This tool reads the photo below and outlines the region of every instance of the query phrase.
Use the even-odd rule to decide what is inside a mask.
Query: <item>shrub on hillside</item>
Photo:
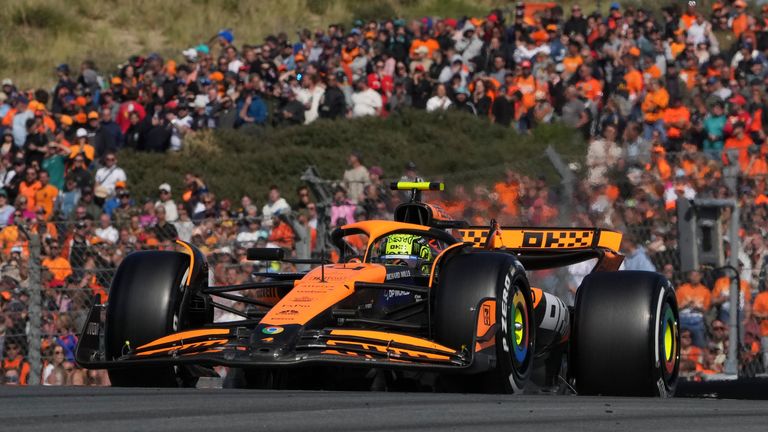
[[[407,161],[414,161],[425,178],[446,180],[450,184],[496,181],[503,177],[505,168],[509,166],[525,174],[546,175],[554,182],[558,179],[543,153],[544,149],[552,143],[567,160],[579,159],[586,149],[578,134],[560,125],[541,125],[530,135],[516,133],[512,130],[489,124],[487,120],[456,112],[429,114],[422,111],[408,111],[385,119],[371,118],[337,121],[318,121],[308,126],[264,129],[259,135],[245,134],[236,130],[219,130],[188,137],[182,153],[154,154],[122,151],[119,162],[127,170],[130,185],[136,196],[155,196],[159,183],[170,182],[176,192],[180,191],[184,172],[193,172],[202,176],[219,197],[237,199],[245,193],[262,200],[272,183],[290,191],[301,183],[299,177],[309,164],[316,166],[323,177],[330,179],[340,179],[346,166],[347,155],[354,151],[361,153],[366,166],[380,165],[388,179],[399,178]]]

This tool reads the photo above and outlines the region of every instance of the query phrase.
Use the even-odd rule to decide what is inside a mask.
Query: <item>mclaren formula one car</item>
[[[513,228],[497,226],[474,227],[451,219],[439,207],[421,202],[421,191],[443,189],[440,183],[398,182],[392,188],[411,191],[411,200],[396,208],[394,221],[364,221],[341,226],[330,235],[340,257],[335,263],[287,258],[281,249],[248,249],[248,258],[316,265],[306,272],[256,274],[264,280],[235,286],[209,286],[207,259],[193,245],[179,241],[180,251],[143,251],[128,255],[118,268],[105,305],[96,298],[80,339],[75,358],[82,367],[106,369],[114,386],[193,386],[201,376],[213,376],[215,366],[229,366],[232,381],[251,388],[396,389],[430,389],[441,391],[521,392],[528,384],[586,394],[668,396],[674,393],[680,354],[677,304],[672,286],[659,273],[618,271],[623,258],[619,253],[621,233],[595,228]],[[562,267],[592,259],[597,263],[578,289],[574,307],[567,307],[561,299],[530,285],[527,271]],[[220,308],[241,318],[227,322],[213,322],[213,308]]]

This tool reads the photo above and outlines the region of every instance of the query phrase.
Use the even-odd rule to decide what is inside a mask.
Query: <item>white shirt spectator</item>
[[[373,89],[369,88],[363,91],[354,93],[352,96],[352,104],[353,102],[352,113],[352,117],[377,116],[383,105],[381,95]]]
[[[127,182],[127,177],[123,169],[114,164],[112,167],[103,167],[98,169],[95,175],[95,182],[97,187],[102,187],[106,189],[109,197],[114,196],[115,192],[115,184],[118,182]]]
[[[178,219],[178,215],[177,206],[172,198],[164,202],[160,200],[156,201],[155,207],[161,205],[165,208],[166,216],[166,220],[169,222],[174,222]]]
[[[266,227],[271,228],[272,224],[272,219],[273,215],[278,214],[285,214],[291,211],[290,206],[285,199],[281,197],[273,203],[268,203],[263,206],[262,211],[263,219],[262,224]]]
[[[101,239],[111,244],[113,244],[117,242],[119,238],[119,234],[118,230],[111,225],[107,226],[109,227],[103,228],[99,227],[94,230],[94,234]]]
[[[433,112],[439,110],[446,110],[450,107],[452,103],[450,99],[446,96],[442,97],[435,95],[428,100],[426,106],[426,112]]]

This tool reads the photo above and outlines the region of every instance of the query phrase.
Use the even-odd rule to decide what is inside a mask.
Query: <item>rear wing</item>
[[[595,258],[599,259],[595,270],[606,271],[616,271],[624,258],[619,252],[622,234],[616,231],[599,228],[500,227],[496,226],[480,227],[475,226],[458,230],[463,241],[471,244],[473,248],[512,252],[528,270],[533,270],[565,266]]]

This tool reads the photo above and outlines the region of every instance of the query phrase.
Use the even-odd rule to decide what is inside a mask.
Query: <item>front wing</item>
[[[104,305],[95,305],[92,309],[78,345],[76,359],[79,364],[87,368],[108,368],[170,364],[196,364],[205,366],[260,367],[269,368],[326,364],[392,368],[416,369],[465,370],[473,364],[473,353],[464,347],[460,351],[440,345],[423,338],[390,332],[342,328],[328,328],[316,330],[305,329],[297,325],[284,326],[254,325],[249,326],[213,327],[184,331],[166,336],[140,346],[131,346],[130,341],[126,341],[121,354],[115,358],[107,358],[104,348],[104,324],[101,318]]]

